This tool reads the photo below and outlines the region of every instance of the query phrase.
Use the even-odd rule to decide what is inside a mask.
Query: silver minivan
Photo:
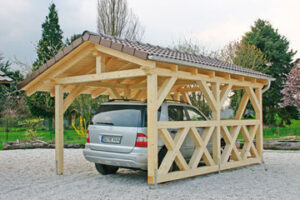
[[[147,103],[143,102],[125,101],[112,101],[114,102],[103,103],[97,112],[88,128],[87,138],[87,142],[83,151],[84,157],[89,161],[95,163],[95,166],[98,172],[104,175],[116,173],[119,168],[126,168],[147,170]],[[158,110],[158,121],[180,121],[203,120],[207,120],[207,117],[195,107],[184,103],[164,102]],[[186,160],[190,160],[195,147],[193,142],[190,137],[187,136],[180,150]],[[159,137],[158,144],[158,159],[159,165],[167,152],[168,151]],[[178,130],[179,129],[168,129],[173,139]],[[197,128],[200,135],[202,134],[203,130],[202,128]],[[211,152],[211,142],[208,142],[208,148]]]

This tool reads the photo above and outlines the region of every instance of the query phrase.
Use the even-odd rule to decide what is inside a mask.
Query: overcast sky
[[[185,38],[191,38],[198,41],[211,50],[216,50],[221,48],[230,41],[240,39],[245,32],[249,31],[255,20],[259,18],[265,19],[270,21],[274,28],[278,29],[280,34],[285,35],[290,42],[290,47],[295,50],[300,51],[300,2],[299,0],[199,0],[153,0],[149,1],[143,0],[128,0],[129,6],[139,18],[141,23],[145,29],[144,42],[164,46],[170,46],[176,41]],[[6,58],[11,59],[15,57],[24,62],[28,63],[32,63],[36,57],[35,48],[34,48],[41,36],[41,25],[44,21],[45,17],[48,13],[48,7],[52,1],[48,0],[0,0],[0,50]],[[97,28],[96,22],[97,14],[97,0],[53,0],[57,7],[59,18],[59,22],[65,38],[70,36],[75,33],[81,33],[85,30],[96,32]],[[300,57],[299,51],[295,57]]]

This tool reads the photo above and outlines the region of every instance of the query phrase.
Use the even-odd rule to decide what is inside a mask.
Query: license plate
[[[121,136],[102,136],[101,138],[101,142],[104,143],[119,144],[121,143]]]

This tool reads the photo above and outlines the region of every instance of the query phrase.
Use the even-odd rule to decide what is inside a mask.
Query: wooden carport
[[[264,86],[268,87],[273,78],[265,74],[199,55],[192,54],[155,46],[92,33],[86,31],[81,37],[62,50],[53,58],[19,85],[20,89],[25,90],[27,95],[31,95],[37,91],[45,91],[50,92],[51,96],[55,96],[55,132],[56,166],[57,174],[64,174],[63,133],[63,114],[77,96],[81,94],[91,94],[93,98],[103,94],[109,94],[113,98],[121,98],[143,100],[147,99],[148,121],[148,183],[152,184],[230,169],[262,162],[263,140],[262,107],[262,95]],[[212,119],[208,121],[168,121],[157,121],[157,110],[166,98],[182,99],[189,104],[188,92],[202,92],[212,112]],[[234,120],[220,120],[221,108],[232,90],[245,90]],[[180,147],[187,136],[191,138],[195,144],[195,150],[191,159],[188,163],[183,157],[180,151]],[[168,151],[159,168],[158,167],[158,150],[157,146],[158,136],[162,139]],[[256,119],[248,120],[243,120],[243,114],[248,103],[252,104],[256,114]],[[235,144],[239,134],[243,137],[244,145],[242,149],[237,149]],[[179,130],[174,139],[170,135],[168,128],[178,128]],[[168,172],[174,161],[180,170],[173,172]],[[222,135],[225,140],[227,146],[221,151],[220,139]],[[210,140],[213,145],[212,156],[206,146]],[[197,127],[204,127],[203,135],[198,134]],[[199,165],[200,161],[205,164]]]

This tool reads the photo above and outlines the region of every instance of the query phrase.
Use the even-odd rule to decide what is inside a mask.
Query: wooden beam
[[[93,90],[91,93],[92,98],[95,98],[104,93],[107,89],[108,88],[98,88],[100,89]]]
[[[161,87],[159,89],[158,94],[157,107],[156,106],[157,110],[161,105],[168,94],[175,83],[176,82],[176,78],[174,77],[170,77],[172,78],[167,78],[163,83]]]
[[[151,66],[155,66],[155,62],[154,61],[144,60],[128,54],[115,50],[114,49],[99,45],[95,45],[95,48],[99,51],[105,54],[107,54],[129,62],[134,63],[138,65]]]
[[[68,95],[64,100],[63,105],[63,113],[65,112],[72,103],[76,97],[80,95],[84,88],[80,86],[76,87],[75,85],[75,88],[71,90],[71,91]]]
[[[225,101],[228,97],[230,90],[231,92],[232,84],[228,84],[228,85],[224,87],[221,91],[220,98],[220,102],[221,106],[223,105]]]
[[[130,78],[144,76],[147,74],[141,69],[132,69],[130,70],[119,71],[100,73],[102,74],[94,74],[75,76],[61,78],[57,78],[53,79],[56,85],[57,84],[71,84],[82,83],[99,81],[104,80],[120,79],[125,78]]]
[[[251,87],[245,87],[246,91],[248,94],[252,105],[256,113],[260,113],[260,105],[259,103],[256,95]]]
[[[260,88],[256,88],[255,91],[256,96],[259,106],[259,112],[256,113],[256,119],[260,121],[259,126],[256,133],[256,145],[257,151],[260,157],[262,158],[263,146],[263,107],[262,109],[263,104],[262,99],[263,101],[262,93],[262,89]]]
[[[55,88],[55,150],[56,170],[56,174],[61,176],[64,172],[64,136],[63,111],[63,86],[61,85],[56,85]]]
[[[206,81],[204,81],[200,80],[202,81],[197,81],[197,83],[199,86],[201,91],[205,97],[206,100],[208,104],[213,112],[217,111],[217,106],[218,104],[215,98],[210,90],[207,85]]]
[[[237,111],[235,115],[235,120],[239,120],[242,119],[243,115],[249,100],[249,96],[246,91],[243,95],[243,96],[240,103]]]
[[[155,182],[155,171],[157,171],[158,167],[158,145],[157,124],[157,74],[149,74],[147,77],[147,121],[148,129],[147,127],[148,147],[148,183],[150,184],[154,184]]]
[[[223,77],[215,77],[213,78],[208,75],[204,74],[202,74],[192,75],[191,73],[182,71],[174,72],[168,69],[161,68],[157,68],[156,70],[155,68],[156,73],[160,76],[171,77],[177,77],[178,79],[191,80],[196,81],[203,80],[201,81],[215,82],[224,83],[226,84],[231,83],[232,85],[241,86],[260,87],[264,86],[263,85],[262,83],[255,83],[248,81],[241,81],[232,79],[228,80]]]
[[[114,99],[122,99],[118,91],[114,88],[110,88],[106,89],[108,90],[111,95],[112,95]]]

